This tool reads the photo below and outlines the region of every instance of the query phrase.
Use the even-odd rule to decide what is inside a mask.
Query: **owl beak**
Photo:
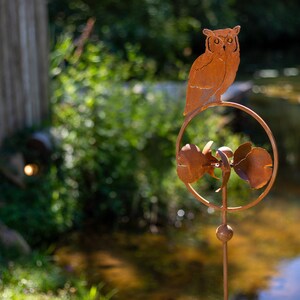
[[[226,50],[226,46],[224,45],[223,44],[223,49]]]

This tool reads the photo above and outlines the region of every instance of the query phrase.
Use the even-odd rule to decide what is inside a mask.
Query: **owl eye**
[[[228,43],[232,43],[233,41],[233,39],[232,38],[228,38],[227,41]]]
[[[220,43],[219,39],[215,39],[214,42],[215,44],[219,44]]]

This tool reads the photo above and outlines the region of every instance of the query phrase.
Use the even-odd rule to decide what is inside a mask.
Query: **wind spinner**
[[[204,29],[203,33],[206,37],[206,51],[196,59],[190,70],[186,94],[186,103],[184,113],[185,118],[177,138],[176,147],[177,174],[195,198],[207,206],[220,211],[222,215],[222,224],[216,229],[216,235],[223,245],[223,278],[224,300],[228,300],[228,266],[227,243],[233,236],[233,230],[227,223],[227,211],[241,211],[257,205],[269,192],[275,180],[278,168],[278,153],[274,137],[270,129],[261,117],[249,108],[238,103],[221,101],[221,96],[234,81],[240,60],[240,51],[238,37],[240,26],[232,28],[213,30]],[[191,120],[207,109],[215,106],[230,107],[243,111],[257,121],[265,131],[270,141],[272,148],[272,156],[264,149],[260,147],[254,147],[250,141],[241,145],[234,151],[225,145],[217,150],[217,155],[213,155],[211,149],[213,141],[208,141],[202,151],[198,146],[191,143],[181,146],[182,137]],[[227,195],[227,186],[233,169],[241,179],[247,181],[251,189],[260,189],[264,187],[263,191],[257,198],[242,206],[228,206]],[[222,182],[219,190],[222,194],[222,202],[219,206],[207,200],[196,191],[192,185],[207,173],[214,178],[214,169],[222,169]]]

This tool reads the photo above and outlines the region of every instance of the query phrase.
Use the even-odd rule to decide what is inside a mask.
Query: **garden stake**
[[[233,237],[233,230],[227,223],[227,211],[241,211],[257,205],[269,192],[275,180],[278,168],[278,153],[275,140],[269,127],[260,116],[246,106],[233,102],[223,102],[221,96],[234,81],[240,60],[239,53],[238,35],[240,31],[240,25],[232,28],[213,30],[204,29],[203,32],[206,36],[206,48],[205,53],[198,57],[193,64],[190,71],[187,87],[186,103],[184,113],[185,119],[177,138],[176,147],[177,174],[195,198],[210,208],[221,211],[222,217],[222,224],[216,229],[216,236],[223,244],[223,280],[224,300],[228,300],[228,263],[227,242]],[[251,142],[247,142],[239,146],[234,152],[229,147],[223,146],[218,149],[216,156],[212,155],[211,147],[213,142],[209,140],[201,152],[198,146],[189,143],[181,148],[181,141],[184,133],[191,120],[205,110],[218,106],[231,107],[243,111],[257,121],[263,128],[271,143],[273,159],[265,149],[252,146]],[[248,182],[252,189],[259,189],[266,187],[257,198],[242,206],[228,206],[227,195],[227,185],[233,168],[239,177]],[[212,203],[200,195],[191,184],[202,178],[206,173],[215,178],[214,171],[217,167],[222,170],[222,185],[217,191],[222,193],[222,205],[217,205]]]

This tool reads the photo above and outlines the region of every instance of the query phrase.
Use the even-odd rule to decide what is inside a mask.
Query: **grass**
[[[13,261],[1,261],[0,294],[0,299],[19,300],[65,300],[69,299],[80,300],[110,300],[117,291],[113,290],[103,295],[103,288],[105,284],[101,283],[97,286],[88,286],[84,278],[75,277],[72,273],[62,269],[56,265],[50,257],[39,253],[34,253],[29,257]]]

